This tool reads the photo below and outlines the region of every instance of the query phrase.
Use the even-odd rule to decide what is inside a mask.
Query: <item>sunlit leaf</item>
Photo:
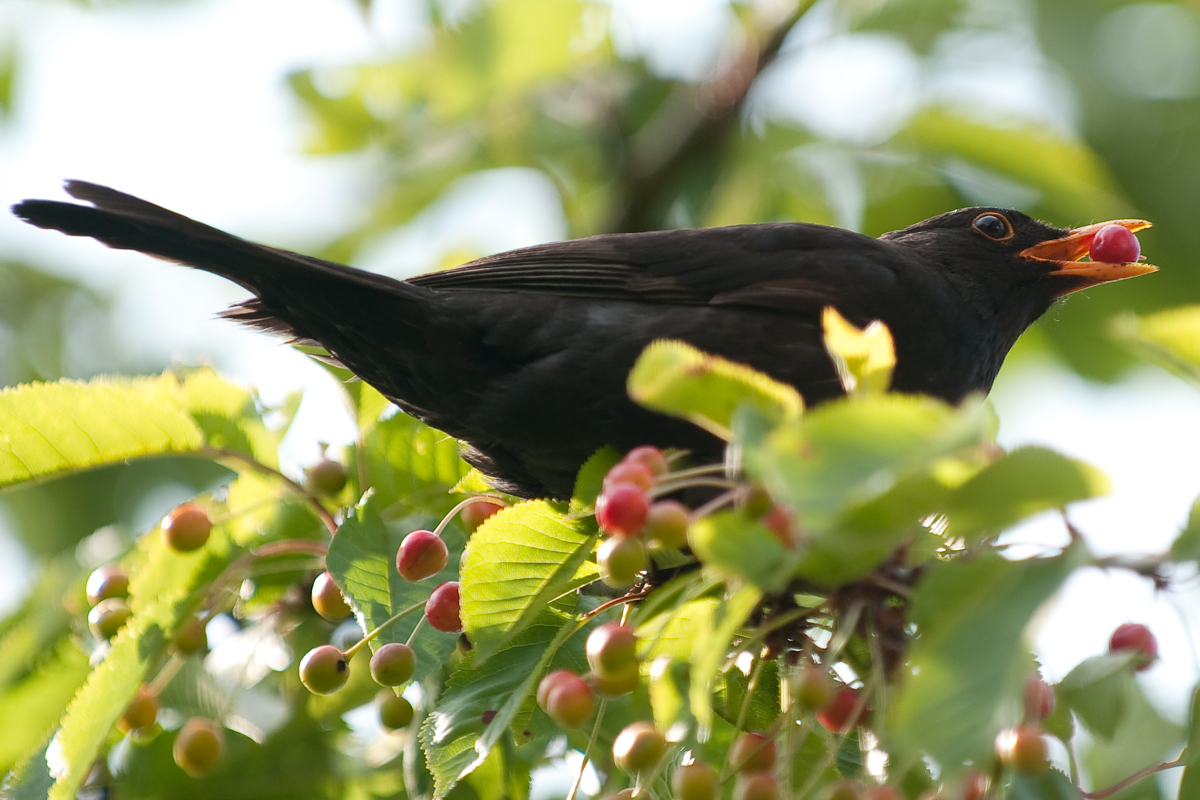
[[[804,404],[794,387],[776,381],[750,368],[701,351],[683,342],[662,340],[651,344],[639,357],[628,379],[628,393],[637,402],[653,410],[687,419],[723,439],[730,440],[734,411],[743,403],[749,404],[776,422],[799,418]]]
[[[547,501],[523,503],[500,511],[488,518],[472,536],[462,568],[462,620],[473,645],[475,664],[481,664],[537,618],[550,602],[599,577],[596,565],[590,559],[598,534],[593,522],[568,518]]]

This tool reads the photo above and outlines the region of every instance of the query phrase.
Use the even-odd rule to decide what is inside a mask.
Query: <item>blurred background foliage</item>
[[[346,263],[408,223],[470,176],[508,168],[534,170],[556,189],[569,235],[799,219],[848,227],[876,235],[967,204],[1011,206],[1065,227],[1116,217],[1142,216],[1156,223],[1143,237],[1143,252],[1165,269],[1152,279],[1097,290],[1063,303],[1026,335],[1016,354],[1048,353],[1089,379],[1115,380],[1130,363],[1128,353],[1108,337],[1108,320],[1122,310],[1145,312],[1200,300],[1199,243],[1192,234],[1200,157],[1200,3],[1102,0],[821,0],[730,2],[719,16],[725,31],[669,65],[631,31],[621,0],[410,0],[424,10],[423,35],[364,61],[297,69],[282,86],[304,110],[306,149],[315,158],[351,154],[371,165],[363,212],[316,254]],[[113,348],[111,298],[62,276],[51,265],[17,263],[0,252],[0,376],[5,384],[111,371],[147,372],[167,366]],[[110,475],[81,476],[67,495],[103,506],[85,520],[64,511],[60,523],[28,516],[52,500],[11,495],[4,508],[27,524],[62,528],[35,548],[45,553],[107,521],[129,523],[148,484],[115,492]],[[0,39],[0,125],[21,116],[22,34],[19,25]],[[376,2],[357,0],[365,25],[379,25]],[[466,242],[444,254],[448,264],[476,254]],[[831,89],[857,78],[875,83],[842,96]],[[188,474],[171,478],[198,489],[214,476]],[[139,2],[147,14],[174,3]],[[662,5],[688,16],[687,0]]]

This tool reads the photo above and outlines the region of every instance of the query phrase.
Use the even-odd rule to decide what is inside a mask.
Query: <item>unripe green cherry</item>
[[[332,645],[321,645],[309,651],[302,659],[299,666],[300,681],[313,693],[322,695],[334,693],[345,684],[349,676],[348,663],[343,652]]]
[[[179,552],[189,552],[199,549],[205,545],[210,535],[212,524],[207,511],[202,507],[193,503],[184,503],[167,514],[162,521],[161,528],[163,539],[167,546]]]
[[[124,732],[141,732],[149,730],[155,723],[159,705],[157,697],[151,693],[148,687],[144,685],[139,688],[137,693],[118,722],[118,728]]]
[[[310,492],[318,495],[329,496],[337,495],[345,486],[347,482],[347,472],[345,466],[334,460],[324,458],[305,470],[305,483]]]
[[[193,614],[181,621],[172,639],[172,644],[177,651],[185,655],[196,653],[203,653],[207,648],[206,623],[197,615]]]
[[[793,700],[801,713],[809,713],[819,711],[827,707],[833,699],[833,684],[828,672],[818,667],[804,666],[794,671],[789,677],[789,686]]]
[[[720,795],[720,786],[718,774],[713,767],[702,761],[694,761],[690,764],[678,767],[672,776],[672,787],[675,794],[675,800],[716,800]]]
[[[597,551],[597,562],[603,582],[613,588],[626,589],[633,585],[640,573],[648,567],[648,559],[644,544],[638,539],[619,536],[613,536],[603,541]]]
[[[642,536],[653,550],[671,550],[683,548],[687,543],[687,534],[689,526],[690,513],[687,507],[678,501],[670,500],[663,500],[654,503],[650,506]]]
[[[625,727],[614,740],[613,749],[613,757],[616,764],[627,773],[636,774],[647,772],[656,767],[666,753],[667,745],[665,738],[651,723],[644,721],[637,721]]]
[[[375,651],[370,660],[369,668],[373,679],[382,686],[397,686],[408,682],[413,676],[415,669],[415,653],[408,645],[400,643],[389,643],[381,646]]]
[[[109,639],[116,635],[122,626],[127,622],[131,615],[131,611],[125,600],[118,598],[109,598],[101,601],[91,609],[88,615],[88,624],[93,634],[99,639]]]
[[[319,574],[314,581],[311,593],[311,601],[314,609],[322,618],[335,623],[343,621],[351,616],[352,611],[340,589],[329,572],[325,571]]]
[[[405,728],[412,722],[414,715],[414,710],[410,702],[390,689],[383,689],[376,694],[375,701],[381,725],[386,728],[393,731]]]
[[[186,722],[177,735],[173,747],[174,762],[186,773],[193,778],[201,778],[212,772],[222,759],[224,752],[224,735],[222,729],[213,722],[204,718],[194,717]]]
[[[585,647],[586,657],[592,672],[597,676],[605,680],[618,680],[638,671],[637,649],[637,640],[631,628],[610,621],[595,628],[588,636]]]
[[[124,598],[128,596],[129,579],[127,574],[118,564],[108,563],[99,567],[91,573],[86,584],[86,594],[89,605],[94,606],[101,601],[110,598]]]

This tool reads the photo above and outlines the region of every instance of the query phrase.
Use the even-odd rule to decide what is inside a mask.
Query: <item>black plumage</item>
[[[580,463],[605,443],[624,450],[643,443],[691,449],[700,458],[719,458],[722,444],[695,426],[639,408],[625,394],[625,379],[638,353],[653,340],[670,337],[745,364],[795,386],[810,404],[838,396],[842,388],[821,340],[820,315],[828,305],[859,326],[878,318],[890,327],[898,353],[892,389],[958,401],[971,392],[988,390],[1016,337],[1062,293],[1154,270],[1149,265],[1079,262],[1101,224],[1069,231],[1042,224],[1017,211],[983,208],[954,211],[877,238],[815,224],[781,223],[598,236],[514,250],[452,269],[400,281],[247,241],[104,186],[71,181],[67,192],[90,205],[31,199],[14,206],[14,214],[34,225],[97,239],[110,247],[135,250],[225,276],[256,295],[224,313],[233,319],[321,347],[405,411],[467,443],[466,459],[496,480],[497,486],[523,496],[567,496]],[[1136,231],[1149,223],[1125,219],[1116,223]]]

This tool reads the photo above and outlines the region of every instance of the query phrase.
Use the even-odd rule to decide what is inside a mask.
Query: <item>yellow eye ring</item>
[[[1005,241],[1013,237],[1014,231],[1010,221],[1004,216],[995,212],[986,212],[976,217],[972,222],[972,226],[983,235],[994,241]]]

